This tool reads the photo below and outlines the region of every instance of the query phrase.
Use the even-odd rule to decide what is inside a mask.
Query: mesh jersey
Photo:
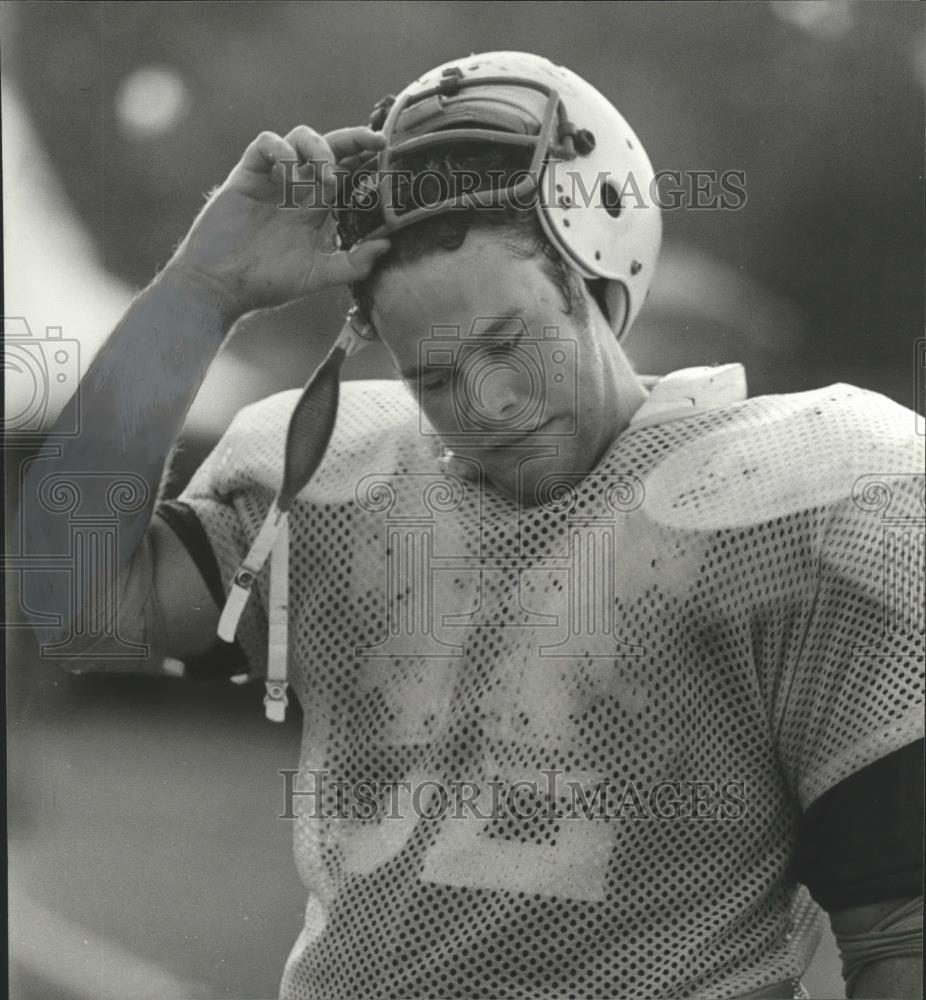
[[[296,863],[310,893],[304,928],[283,973],[285,998],[409,997],[730,997],[802,974],[818,942],[822,913],[787,873],[799,811],[836,782],[922,735],[922,488],[913,413],[877,395],[847,386],[723,405],[625,431],[590,476],[553,484],[543,505],[526,509],[441,470],[413,399],[398,382],[345,383],[337,426],[325,460],[291,513],[289,678],[305,711],[301,761],[293,799]],[[289,391],[244,409],[183,494],[209,534],[226,585],[260,526],[280,480],[285,430],[297,394]],[[266,570],[238,631],[255,672],[266,658]]]

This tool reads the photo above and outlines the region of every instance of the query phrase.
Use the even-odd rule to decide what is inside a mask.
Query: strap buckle
[[[287,695],[287,682],[283,680],[269,680],[265,682],[266,693],[264,701],[266,719],[276,722],[284,722],[286,710],[289,703]]]

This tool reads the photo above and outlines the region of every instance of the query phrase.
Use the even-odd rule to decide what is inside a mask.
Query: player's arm
[[[155,517],[148,528],[149,541],[154,551],[153,568],[153,589],[155,599],[150,602],[149,639],[151,647],[159,654],[188,662],[208,656],[215,644],[215,635],[221,610],[195,559],[179,537],[163,519]]]
[[[851,998],[885,998],[923,1000],[922,943],[920,935],[919,954],[898,954],[875,957],[879,951],[885,952],[890,950],[891,925],[897,926],[901,921],[895,914],[909,914],[917,908],[922,914],[922,897],[917,898],[889,900],[830,913],[831,926],[842,948],[845,963],[848,942],[862,954],[853,974],[847,977],[847,996]],[[904,934],[902,929],[893,935],[902,941]],[[865,962],[865,948],[872,957]],[[902,943],[894,950],[904,951]]]
[[[923,778],[924,744],[921,738],[883,757],[835,785],[811,804],[802,817],[794,866],[796,877],[807,885],[817,902],[828,911],[841,956],[848,997],[922,998]]]
[[[347,253],[332,252],[330,208],[335,202],[337,161],[381,146],[382,136],[366,128],[344,129],[324,137],[302,125],[284,137],[266,131],[253,141],[224,184],[212,194],[190,231],[162,273],[138,297],[98,353],[80,385],[80,434],[62,441],[58,454],[32,463],[24,477],[20,520],[25,556],[56,555],[70,550],[70,526],[48,499],[48,482],[70,482],[79,496],[81,518],[112,518],[106,483],[124,476],[144,484],[147,501],[137,509],[118,514],[115,574],[110,590],[130,603],[157,595],[159,611],[145,619],[145,628],[157,649],[185,659],[211,643],[216,613],[203,591],[204,582],[167,526],[152,518],[166,459],[211,362],[239,316],[365,276],[388,243],[374,240]],[[40,641],[50,644],[70,636],[74,604],[108,616],[114,610],[90,593],[73,593],[69,574],[30,572],[24,578],[24,606],[35,615]],[[59,420],[65,427],[76,413],[76,397]],[[59,628],[38,624],[39,617],[61,615]],[[301,163],[288,179],[282,161]]]
[[[802,811],[793,859],[793,875],[831,917],[840,950],[848,996],[922,997],[921,982],[898,986],[917,969],[922,951],[924,772],[923,709],[923,564],[922,560],[923,480],[913,413],[880,396],[853,389],[847,393],[834,392],[817,414],[834,418],[830,448],[844,449],[845,495],[832,504],[811,543],[813,582],[802,627],[795,630],[797,649],[779,707],[778,752]]]

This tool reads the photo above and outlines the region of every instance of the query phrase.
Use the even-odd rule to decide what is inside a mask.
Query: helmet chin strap
[[[607,319],[618,340],[623,340],[629,331],[628,319],[629,315],[629,307],[626,288],[620,282],[612,281],[606,284],[604,299],[607,307]]]
[[[283,482],[250,549],[234,575],[218,626],[218,635],[224,642],[232,642],[255,583],[265,564],[270,558],[270,581],[268,624],[269,640],[265,703],[266,717],[277,722],[284,721],[287,704],[288,668],[289,510],[321,463],[334,428],[338,409],[340,372],[345,359],[375,339],[372,328],[360,320],[358,311],[354,307],[347,315],[343,327],[328,354],[309,379],[293,411],[287,433]]]

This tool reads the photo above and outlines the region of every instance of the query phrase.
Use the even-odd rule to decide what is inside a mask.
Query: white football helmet
[[[404,229],[428,214],[482,204],[534,205],[546,235],[568,263],[586,279],[607,279],[605,296],[616,334],[621,337],[636,319],[652,280],[661,240],[661,219],[652,166],[639,139],[608,99],[578,75],[539,56],[520,52],[487,52],[440,65],[377,106],[370,124],[382,130],[388,141],[378,157],[380,223],[370,237]],[[532,162],[519,180],[503,190],[485,191],[411,207],[391,204],[387,177],[401,170],[402,158],[450,143],[480,143],[523,148]]]

